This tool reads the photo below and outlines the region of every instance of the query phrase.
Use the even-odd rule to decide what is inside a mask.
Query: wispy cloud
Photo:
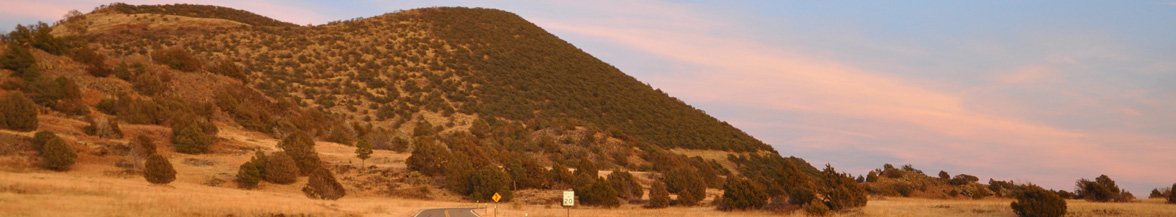
[[[1105,173],[1124,178],[1155,181],[1176,179],[1176,175],[1147,172],[1166,170],[1161,166],[1176,163],[1176,159],[1165,158],[1152,153],[1169,153],[1175,149],[1161,144],[1171,144],[1173,138],[1109,131],[1089,131],[1070,128],[1010,114],[1035,114],[1050,112],[1020,100],[1004,100],[1009,87],[1043,89],[1038,92],[1074,99],[1066,104],[1083,103],[1087,107],[1122,115],[1139,115],[1139,111],[1123,105],[1114,105],[1067,88],[1106,88],[1039,86],[1040,82],[1051,83],[1067,82],[1072,74],[1060,73],[1056,67],[1078,64],[1071,56],[1045,57],[1041,63],[991,72],[995,87],[986,81],[974,80],[977,84],[959,87],[855,67],[853,62],[845,62],[821,56],[794,52],[797,48],[766,44],[738,36],[745,33],[713,31],[730,28],[692,21],[722,19],[698,15],[704,13],[689,8],[671,7],[678,10],[664,10],[665,19],[644,19],[639,26],[616,19],[601,21],[567,20],[540,20],[540,25],[551,30],[586,36],[614,43],[621,47],[664,58],[694,69],[669,75],[648,77],[650,83],[690,102],[748,108],[763,112],[785,114],[783,118],[738,120],[739,115],[732,116],[734,124],[750,131],[801,131],[784,139],[769,142],[789,142],[776,147],[804,147],[796,150],[826,150],[835,149],[879,152],[919,165],[939,165],[1001,178],[1031,178],[1036,182],[1057,188],[1067,189],[1074,179]],[[1022,113],[989,113],[981,107],[1022,107]],[[839,156],[800,156],[837,162]],[[753,134],[761,138],[778,136]],[[1120,56],[1106,56],[1112,59],[1127,58]],[[642,8],[663,8],[657,5]],[[1112,55],[1104,52],[1095,55]]]
[[[1045,66],[1038,65],[1036,66],[1028,66],[1019,68],[1011,72],[998,75],[996,79],[999,82],[1003,84],[1015,84],[1033,82],[1047,77],[1053,70],[1052,68]]]

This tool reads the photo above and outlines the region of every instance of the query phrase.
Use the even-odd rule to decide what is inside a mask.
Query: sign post
[[[566,207],[568,211],[568,217],[570,217],[570,208],[575,205],[574,204],[575,199],[575,195],[574,191],[563,191],[562,205]]]
[[[502,198],[501,195],[496,192],[492,197],[492,198],[495,203],[495,207],[494,216],[496,217],[497,213],[499,210],[497,205],[498,201]]]

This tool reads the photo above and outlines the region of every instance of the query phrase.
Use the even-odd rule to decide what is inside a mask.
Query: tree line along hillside
[[[981,182],[979,177],[962,173],[953,175],[946,171],[940,171],[933,175],[927,174],[909,164],[898,167],[885,163],[882,168],[869,171],[866,175],[857,177],[857,181],[863,183],[866,191],[873,195],[886,196],[927,198],[936,199],[980,199],[993,197],[1006,198],[1014,198],[1030,190],[1042,190],[1063,199],[1081,199],[1099,202],[1128,202],[1135,200],[1135,196],[1124,189],[1119,188],[1113,179],[1106,175],[1100,175],[1093,180],[1081,178],[1076,181],[1074,187],[1071,191],[1063,190],[1042,189],[1031,183],[1019,183],[1009,180],[1000,180],[990,179],[986,182]],[[1164,197],[1169,194],[1156,188],[1149,197],[1156,198]]]
[[[235,21],[257,26],[295,26],[297,25],[281,21],[242,10],[224,7],[208,5],[178,4],[173,4],[162,6],[151,6],[147,5],[141,6],[122,3],[114,3],[101,7],[102,10],[96,10],[93,12],[113,12],[127,14],[157,14],[204,18],[215,18]]]
[[[218,133],[225,125],[261,132],[282,140],[325,141],[412,154],[405,164],[417,175],[411,182],[433,183],[473,200],[485,200],[489,189],[506,192],[527,189],[569,189],[608,193],[585,195],[590,205],[613,206],[622,202],[641,203],[642,185],[652,185],[659,198],[650,207],[669,205],[714,205],[724,210],[762,209],[781,210],[844,210],[865,205],[865,189],[849,175],[831,168],[817,169],[800,158],[782,156],[755,138],[623,73],[512,13],[478,8],[425,8],[313,26],[286,25],[248,12],[212,6],[188,5],[133,6],[118,3],[97,8],[95,13],[135,13],[157,23],[184,22],[151,14],[227,19],[249,24],[242,26],[184,26],[159,30],[144,26],[127,26],[99,31],[48,31],[52,28],[75,28],[92,23],[88,15],[71,14],[53,26],[40,24],[4,35],[6,79],[2,88],[11,93],[24,93],[35,106],[57,116],[88,120],[94,133],[117,139],[118,124],[161,125],[172,131],[164,143],[186,154],[202,154],[224,149]],[[258,182],[288,183],[292,168],[284,159],[292,158],[301,176],[313,176],[317,187],[303,189],[312,198],[335,198],[344,195],[330,173],[304,145],[300,150],[258,154],[237,173],[242,187],[255,186]],[[680,149],[716,150],[731,153],[725,160],[682,155]],[[81,66],[82,74],[69,71],[53,62]],[[637,177],[625,171],[640,172],[653,183],[636,183]],[[100,100],[83,100],[79,92],[98,93]],[[708,195],[706,189],[724,189],[724,195]],[[598,175],[597,170],[613,171],[612,175]],[[674,193],[676,200],[659,197]],[[698,204],[711,197],[714,204]]]

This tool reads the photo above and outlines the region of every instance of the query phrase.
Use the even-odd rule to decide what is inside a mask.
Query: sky
[[[1073,190],[1074,180],[1107,175],[1138,197],[1146,197],[1152,188],[1171,186],[1176,180],[1176,88],[1176,1],[758,1],[500,1],[227,1],[221,0],[175,1],[126,0],[132,4],[196,3],[234,7],[296,24],[319,24],[422,7],[451,6],[495,8],[513,12],[627,73],[745,131],[777,149],[782,155],[800,157],[817,166],[828,163],[844,171],[860,175],[885,163],[898,165],[910,164],[932,176],[942,169],[953,175],[964,172],[981,178],[1035,183],[1051,189]],[[106,1],[0,1],[0,31],[11,31],[16,24],[57,21],[70,9],[88,12]]]

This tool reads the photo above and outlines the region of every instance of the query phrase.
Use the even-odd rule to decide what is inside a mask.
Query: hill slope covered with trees
[[[117,3],[101,6],[89,14],[71,13],[55,25],[40,24],[4,35],[4,93],[26,93],[46,114],[90,122],[86,132],[107,132],[112,139],[124,137],[118,123],[161,126],[170,131],[163,144],[187,155],[237,153],[219,136],[225,126],[263,133],[281,141],[274,153],[240,151],[249,161],[236,173],[243,188],[255,188],[258,182],[288,183],[293,169],[315,181],[306,195],[331,200],[346,195],[331,173],[345,172],[320,162],[314,140],[361,146],[412,154],[403,162],[413,173],[410,183],[435,184],[473,200],[486,200],[490,192],[503,192],[508,201],[513,190],[574,188],[582,192],[613,192],[601,195],[583,195],[588,205],[617,206],[621,201],[642,202],[643,186],[663,186],[678,198],[672,204],[692,206],[707,199],[727,210],[757,208],[836,210],[864,206],[864,190],[848,175],[827,166],[821,171],[798,157],[784,158],[765,143],[659,90],[641,82],[510,12],[478,8],[424,8],[313,26],[297,26],[236,9],[198,5],[129,5]],[[707,193],[707,188],[733,191],[724,198]],[[726,156],[690,154],[700,152],[723,152]],[[297,169],[287,165],[291,157]]]

